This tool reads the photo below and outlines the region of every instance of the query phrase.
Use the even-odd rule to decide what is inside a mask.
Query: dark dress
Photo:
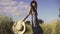
[[[30,21],[32,28],[33,34],[43,34],[43,30],[42,29],[39,25],[38,18],[37,17],[38,13],[37,15],[37,10],[35,8],[31,8],[30,13],[32,17],[31,18],[31,23]]]

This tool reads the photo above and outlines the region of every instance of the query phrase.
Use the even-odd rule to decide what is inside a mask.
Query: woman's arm
[[[29,7],[29,10],[28,15],[21,21],[25,21],[27,19],[31,12],[30,9],[31,11],[31,7]]]
[[[22,20],[25,21],[28,17],[29,15],[28,15]]]

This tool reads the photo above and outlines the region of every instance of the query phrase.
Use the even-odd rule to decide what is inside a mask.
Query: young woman
[[[43,34],[42,28],[39,26],[37,15],[38,15],[37,12],[37,2],[34,0],[31,2],[31,5],[29,9],[29,13],[23,21],[31,14],[31,22],[30,23],[32,27],[33,34]]]

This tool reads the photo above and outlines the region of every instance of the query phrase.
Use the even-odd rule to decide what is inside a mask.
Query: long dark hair
[[[33,0],[31,3],[31,7],[33,7],[37,9],[37,2]],[[35,3],[35,6],[32,5],[32,3]]]

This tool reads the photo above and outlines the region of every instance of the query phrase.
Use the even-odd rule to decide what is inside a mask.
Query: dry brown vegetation
[[[56,19],[58,20],[54,20],[53,22],[46,24],[43,23],[39,25],[42,27],[44,34],[60,34],[60,20]],[[11,28],[13,24],[13,22],[11,18],[4,16],[0,16],[0,34],[13,34],[13,32]],[[26,30],[24,34],[32,34],[33,33],[32,30],[31,25],[27,24],[26,25]]]
[[[56,19],[58,20],[54,20],[53,22],[45,24],[40,24],[40,25],[43,30],[44,34],[60,34],[60,20]],[[27,32],[26,30],[25,34],[29,34],[27,33],[32,34],[33,33],[30,25],[27,24],[26,26],[27,28]]]

